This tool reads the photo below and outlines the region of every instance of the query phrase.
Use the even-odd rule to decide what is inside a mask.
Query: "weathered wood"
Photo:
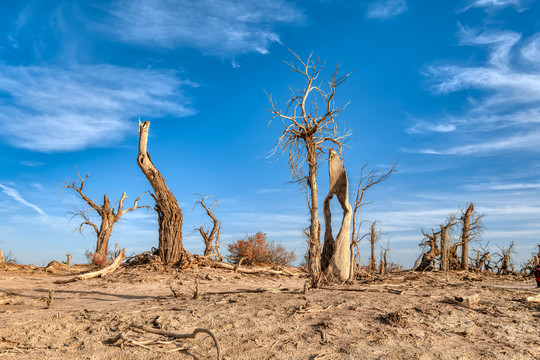
[[[331,148],[329,158],[329,166],[330,188],[329,192],[324,201],[324,210],[325,226],[324,245],[321,260],[321,267],[325,274],[327,280],[345,281],[349,279],[350,267],[350,230],[352,215],[352,209],[349,200],[349,185],[346,172],[341,160],[335,151]],[[330,201],[335,194],[343,210],[343,215],[341,227],[334,241],[333,237],[331,223],[331,218]]]
[[[154,191],[153,197],[156,203],[155,209],[158,214],[159,234],[159,242],[158,253],[163,263],[168,264],[176,263],[182,260],[183,255],[188,253],[184,249],[182,243],[182,235],[183,215],[176,199],[166,184],[164,179],[152,162],[149,154],[147,150],[148,134],[150,122],[146,120],[143,124],[139,119],[139,148],[137,162],[142,171],[150,183]]]
[[[196,328],[192,333],[188,334],[182,334],[159,329],[152,328],[132,323],[130,327],[145,331],[151,333],[157,334],[176,339],[195,339],[196,335],[200,333],[205,333],[209,335],[213,340],[215,344],[217,351],[217,359],[220,360],[221,358],[221,353],[219,343],[216,337],[210,330],[202,328]]]
[[[468,262],[469,246],[470,229],[471,217],[472,213],[474,210],[474,206],[472,201],[469,206],[463,215],[461,219],[463,224],[461,238],[462,245],[461,262],[461,270],[469,270]]]
[[[85,280],[106,275],[115,271],[120,265],[125,258],[125,248],[120,251],[118,256],[114,259],[113,263],[109,266],[94,272],[87,273],[76,276],[68,279],[58,280],[53,283],[58,284],[62,284]]]
[[[87,214],[87,210],[76,209],[74,216],[80,216],[84,221],[78,226],[78,231],[81,232],[83,226],[90,226],[95,231],[97,238],[96,249],[94,253],[93,262],[101,266],[107,265],[108,243],[113,230],[113,226],[117,223],[124,214],[140,208],[148,208],[148,206],[137,206],[138,202],[144,193],[139,196],[134,202],[133,207],[124,210],[123,205],[127,196],[124,191],[119,201],[117,210],[114,206],[111,207],[110,201],[106,193],[104,196],[103,205],[98,205],[83,193],[84,184],[89,175],[87,174],[84,178],[78,173],[78,186],[75,180],[68,180],[63,187],[65,189],[72,189],[85,201],[87,205],[97,213],[101,219],[101,223],[99,227],[90,220]]]
[[[275,270],[268,268],[241,268],[238,266],[220,262],[213,262],[208,265],[214,268],[220,268],[234,271],[234,272],[254,274],[264,274],[281,275],[294,276],[298,276],[299,274],[289,271],[285,269],[281,270]]]
[[[289,63],[290,69],[306,80],[305,88],[294,92],[285,111],[280,110],[273,99],[269,94],[271,119],[280,119],[285,126],[282,134],[278,139],[273,154],[287,155],[292,180],[297,183],[307,201],[310,214],[310,226],[305,232],[308,239],[308,266],[312,288],[319,287],[321,280],[321,248],[318,200],[317,169],[321,164],[323,155],[331,148],[336,148],[341,154],[345,139],[350,135],[350,131],[340,135],[338,129],[337,115],[345,108],[335,106],[335,96],[337,88],[345,82],[350,74],[343,76],[338,76],[339,65],[335,70],[328,84],[327,92],[319,84],[318,77],[324,66],[313,60],[311,54],[305,62],[297,54],[293,53],[296,63]]]
[[[0,249],[0,266],[3,266],[4,265],[4,261],[2,249]]]

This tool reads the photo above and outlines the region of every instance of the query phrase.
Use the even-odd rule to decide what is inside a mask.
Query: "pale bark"
[[[345,169],[338,155],[334,150],[330,150],[329,161],[330,190],[324,202],[325,234],[323,251],[321,261],[321,266],[328,280],[345,281],[349,279],[350,269],[350,230],[352,214],[352,209],[349,203],[349,186]],[[343,215],[341,227],[335,240],[332,233],[331,220],[330,201],[335,194],[343,210]]]
[[[0,266],[4,265],[4,261],[2,249],[0,249]]]
[[[163,263],[168,264],[176,263],[182,260],[183,254],[187,254],[182,245],[182,233],[183,215],[176,199],[167,186],[164,179],[152,162],[149,154],[147,150],[148,134],[150,122],[146,121],[143,123],[139,121],[139,148],[137,162],[142,171],[145,175],[154,190],[153,197],[156,203],[155,209],[158,214],[159,234],[159,242],[158,253]]]
[[[320,228],[318,210],[318,198],[317,175],[317,167],[316,150],[313,144],[308,147],[309,186],[310,190],[311,211],[308,250],[308,266],[311,283],[311,287],[316,288],[320,285],[321,277],[321,253]],[[307,144],[311,144],[311,141],[306,141]]]

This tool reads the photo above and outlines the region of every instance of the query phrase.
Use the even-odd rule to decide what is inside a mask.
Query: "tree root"
[[[166,330],[151,328],[145,326],[132,323],[129,327],[151,333],[165,336],[176,340],[181,339],[194,339],[198,333],[206,333],[213,339],[217,352],[217,360],[221,360],[221,353],[219,343],[216,337],[210,330],[202,328],[196,328],[191,334],[182,334],[166,331]],[[154,340],[138,341],[128,338],[124,333],[120,333],[115,336],[107,339],[102,342],[105,344],[113,344],[121,340],[131,345],[141,347],[149,350],[153,350],[148,345],[158,344],[161,345],[171,344],[175,341],[160,341]],[[176,348],[176,349],[165,351],[165,353],[169,353],[187,350],[187,348]]]

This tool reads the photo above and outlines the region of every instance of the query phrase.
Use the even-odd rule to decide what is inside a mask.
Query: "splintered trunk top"
[[[154,191],[153,197],[156,202],[156,210],[158,214],[159,230],[159,256],[164,263],[175,263],[181,261],[183,252],[182,241],[182,228],[183,218],[181,210],[176,199],[165,183],[166,182],[152,162],[147,151],[148,133],[150,122],[147,121],[143,123],[139,122],[139,151],[137,159],[138,164],[141,169],[150,183]]]

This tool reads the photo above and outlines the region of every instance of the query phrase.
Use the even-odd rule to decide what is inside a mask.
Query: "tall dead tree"
[[[377,265],[375,255],[375,245],[378,241],[379,240],[378,235],[379,234],[376,230],[376,225],[377,221],[376,220],[372,222],[370,230],[370,243],[371,251],[370,266],[370,270],[372,271],[376,271],[377,269]]]
[[[159,234],[159,241],[158,254],[164,264],[172,264],[182,261],[184,255],[188,256],[190,254],[183,248],[182,241],[182,231],[183,217],[182,212],[175,197],[166,185],[165,180],[152,162],[149,154],[147,150],[148,138],[148,134],[150,122],[146,120],[143,124],[139,119],[139,145],[137,163],[153,188],[155,194],[151,194],[155,201],[155,209],[158,214]]]
[[[324,201],[324,208],[325,230],[323,251],[321,257],[321,268],[328,280],[345,281],[349,279],[350,269],[350,229],[351,225],[352,209],[349,203],[349,185],[345,169],[339,157],[333,149],[330,149],[329,160],[330,191]],[[335,240],[332,233],[331,220],[330,201],[335,194],[343,210],[343,215],[341,227]]]
[[[321,279],[321,251],[318,194],[317,171],[329,149],[334,147],[341,156],[345,139],[349,136],[350,132],[340,135],[338,128],[337,115],[347,106],[340,107],[335,105],[335,97],[337,88],[344,83],[350,74],[338,76],[339,65],[336,67],[325,90],[318,78],[324,66],[320,64],[318,60],[313,60],[311,54],[305,62],[296,54],[292,52],[296,62],[287,63],[292,71],[300,75],[305,83],[304,89],[295,90],[291,87],[291,97],[285,110],[281,110],[272,96],[268,95],[270,106],[269,111],[272,115],[271,121],[277,118],[281,120],[284,126],[283,132],[278,139],[272,154],[276,154],[280,157],[284,155],[287,157],[292,180],[298,183],[300,189],[306,197],[310,214],[310,223],[308,243],[308,264],[311,286],[318,287]]]
[[[78,181],[70,179],[64,184],[63,189],[72,189],[79,196],[83,199],[88,207],[81,209],[75,208],[74,216],[80,216],[83,220],[77,230],[81,234],[83,226],[89,226],[95,231],[97,238],[97,243],[93,261],[101,265],[106,265],[109,237],[110,239],[114,224],[120,220],[121,216],[127,213],[140,208],[148,208],[148,206],[138,206],[137,203],[144,193],[139,196],[134,202],[133,206],[128,209],[123,209],[123,204],[127,196],[124,191],[118,203],[118,207],[111,206],[108,196],[105,193],[103,202],[100,206],[94,202],[83,193],[84,184],[89,175],[87,174],[84,178],[78,173]],[[99,227],[93,223],[88,215],[90,209],[94,210],[101,219],[101,223]]]
[[[476,214],[474,210],[474,205],[472,201],[466,210],[463,209],[461,210],[462,214],[461,218],[462,226],[461,239],[460,237],[462,251],[461,254],[461,269],[469,271],[469,264],[468,260],[469,256],[469,242],[476,238],[476,237],[480,235],[483,229],[483,225],[482,220],[485,214]]]
[[[219,239],[221,227],[221,223],[219,221],[212,212],[213,208],[218,205],[217,199],[213,198],[214,199],[213,203],[209,205],[204,202],[212,196],[204,196],[200,194],[195,194],[201,198],[196,201],[195,205],[201,205],[205,211],[212,221],[212,228],[204,229],[203,225],[197,229],[201,235],[205,244],[204,256],[212,256],[220,261],[223,259],[220,253],[219,246]]]

